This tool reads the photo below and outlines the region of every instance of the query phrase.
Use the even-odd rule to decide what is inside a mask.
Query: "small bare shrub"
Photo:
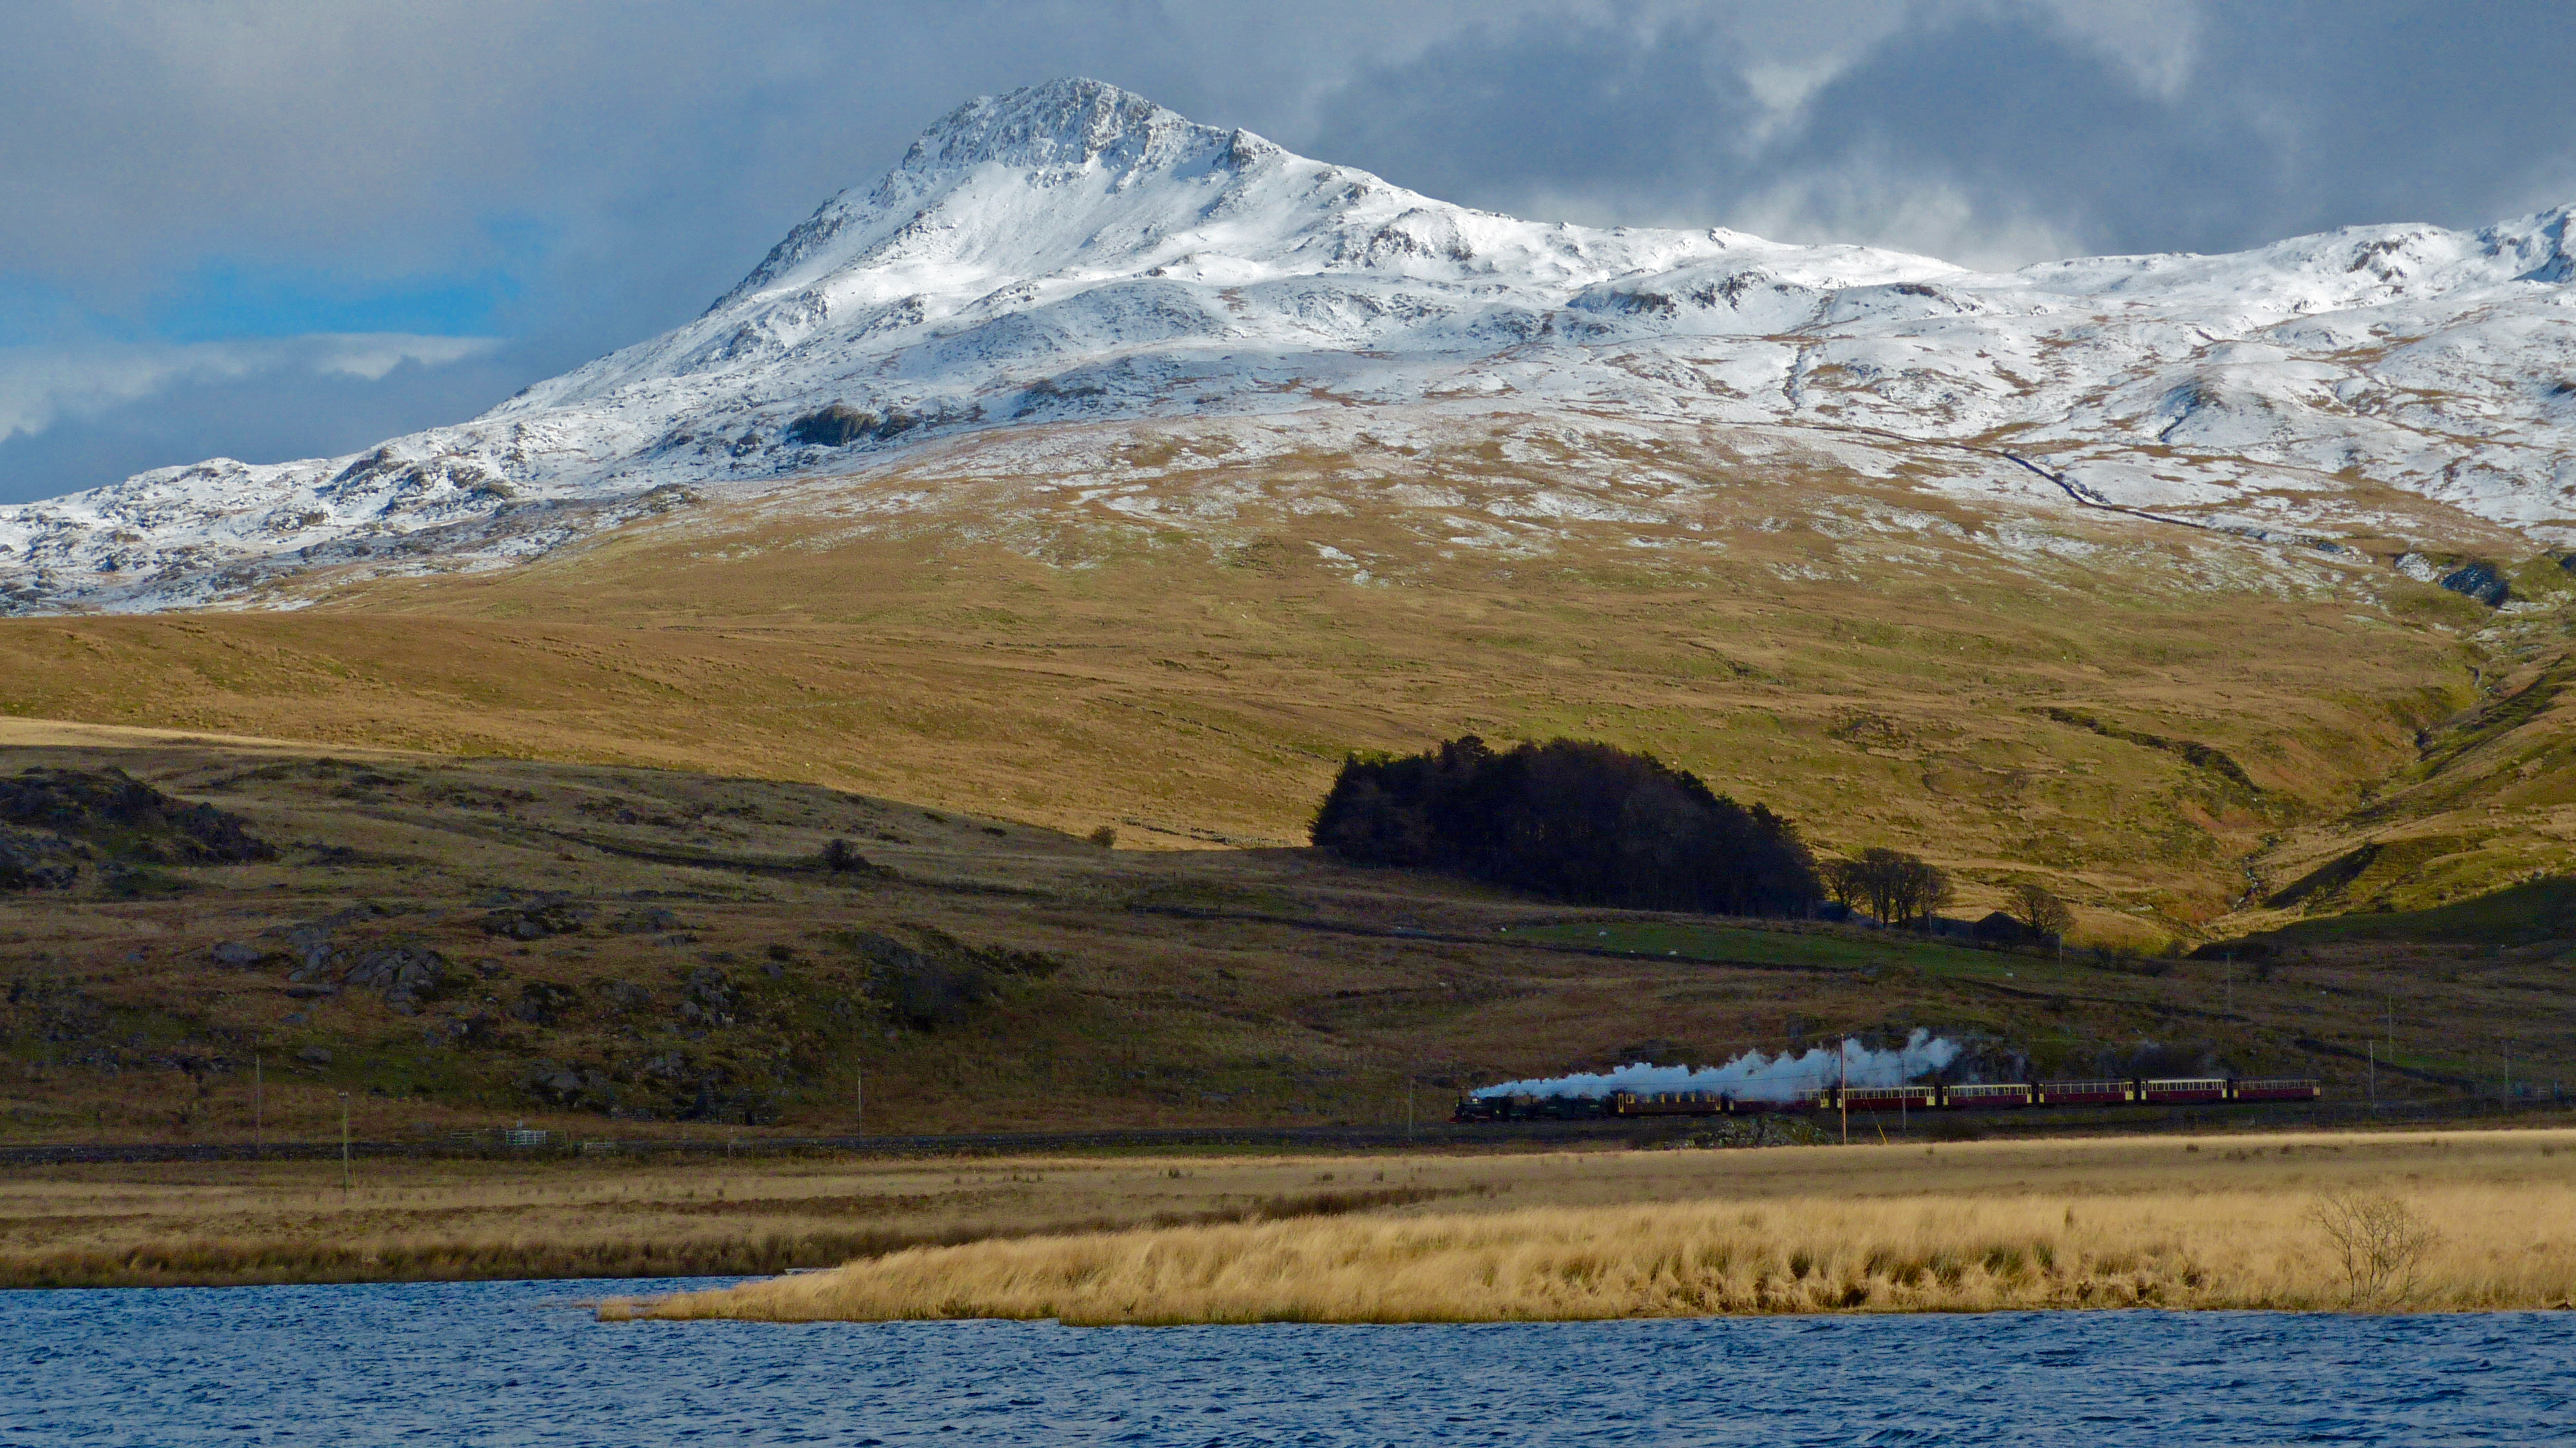
[[[2440,1240],[2440,1234],[2405,1202],[2391,1195],[2355,1190],[2324,1195],[2310,1209],[2309,1217],[2326,1236],[2347,1281],[2347,1306],[2405,1302],[2417,1288],[2423,1262]]]
[[[1090,843],[1104,849],[1114,848],[1117,838],[1117,832],[1114,826],[1101,825],[1090,832],[1087,837]]]

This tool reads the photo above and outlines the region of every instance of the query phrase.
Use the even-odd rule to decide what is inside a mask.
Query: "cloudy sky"
[[[2120,0],[1804,0],[1801,5],[1493,0],[855,4],[218,3],[67,0],[0,8],[0,503],[44,497],[214,455],[264,461],[338,453],[483,410],[525,384],[693,317],[832,191],[873,182],[920,129],[964,99],[1068,73],[1109,79],[1212,124],[1235,125],[1449,200],[1542,219],[1731,227],[1786,239],[1871,241],[1994,267],[2077,253],[2232,249],[2338,225],[2400,220],[2471,226],[2576,200],[2576,128],[2566,120],[2576,16],[2562,0],[2407,6],[2348,0],[2130,4]]]

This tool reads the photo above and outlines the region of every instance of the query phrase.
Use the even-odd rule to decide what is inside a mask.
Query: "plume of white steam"
[[[1579,1073],[1557,1078],[1516,1081],[1480,1088],[1471,1093],[1478,1098],[1521,1096],[1603,1098],[1617,1091],[1708,1091],[1747,1101],[1786,1102],[1843,1081],[1852,1086],[1896,1086],[1941,1070],[1959,1055],[1959,1045],[1919,1028],[1897,1049],[1878,1051],[1846,1038],[1840,1054],[1821,1046],[1797,1055],[1750,1051],[1719,1066],[1696,1068],[1635,1063],[1603,1073]]]

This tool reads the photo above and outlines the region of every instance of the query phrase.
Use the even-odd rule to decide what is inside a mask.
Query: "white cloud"
[[[1891,174],[1886,168],[1861,162],[1831,174],[1802,176],[1772,185],[1729,206],[1727,225],[1776,240],[1812,244],[1843,242],[1867,244],[1940,259],[1977,270],[2003,271],[2040,261],[2086,254],[2090,249],[2077,234],[2028,214],[1999,215],[1981,208],[1963,189],[1936,176]]]
[[[2178,98],[2192,78],[2202,28],[2197,6],[2175,0],[2038,0],[2038,6],[2063,32],[2126,70],[2143,91],[2168,101]]]
[[[55,348],[0,348],[0,439],[39,434],[65,417],[86,417],[187,387],[283,374],[380,380],[405,361],[436,368],[489,354],[501,346],[500,339],[389,334],[315,334],[297,337],[183,344],[116,344]]]

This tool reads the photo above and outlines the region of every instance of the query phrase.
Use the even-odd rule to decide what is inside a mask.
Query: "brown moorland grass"
[[[735,1275],[827,1266],[926,1244],[1367,1212],[1495,1190],[1466,1159],[1434,1172],[1316,1168],[1310,1159],[813,1159],[360,1161],[346,1190],[336,1162],[23,1167],[0,1179],[0,1288]]]
[[[2027,1143],[1993,1150],[1950,1148],[1952,1169],[1916,1174],[1912,1147],[1743,1153],[1815,1165],[1804,1171],[1706,1172],[1696,1200],[1463,1211],[1447,1204],[1386,1216],[1147,1229],[909,1249],[820,1272],[708,1292],[603,1304],[602,1316],[795,1321],[997,1317],[1103,1324],[1560,1320],[1746,1313],[2074,1308],[2502,1310],[2576,1306],[2576,1132],[2361,1138],[2224,1138],[2192,1143]],[[2384,1283],[2357,1291],[2317,1215],[2322,1203],[2358,1191],[2392,1197],[2439,1236]]]
[[[77,889],[0,895],[0,1144],[334,1140],[345,1100],[357,1140],[430,1145],[457,1131],[523,1124],[580,1139],[850,1134],[861,1084],[873,1135],[1155,1127],[1388,1127],[1443,1116],[1452,1089],[1638,1060],[1705,1062],[1814,1044],[1836,1027],[1887,1040],[1925,1026],[1993,1053],[1975,1069],[2071,1077],[2128,1071],[2147,1044],[2258,1076],[2318,1076],[2335,1112],[2370,1098],[2428,1103],[2576,1080],[2576,1017],[2562,939],[2327,940],[2274,955],[2137,962],[1999,952],[1841,927],[1566,908],[1436,876],[1345,867],[1307,850],[1112,850],[1047,830],[789,784],[641,769],[399,755],[317,758],[311,747],[147,737],[25,722],[0,725],[0,776],[26,768],[121,769],[179,797],[239,813],[285,856],[255,865],[154,867],[151,890],[122,891],[95,869]],[[1041,954],[1058,969],[1002,976],[992,997],[927,1019],[905,1011],[869,949],[876,938]],[[381,990],[299,982],[301,939],[321,930],[346,957],[395,946],[439,952],[445,979],[414,1011]],[[550,891],[575,913],[522,940],[502,902]],[[817,860],[831,838],[848,837],[885,871],[833,876]],[[722,986],[716,1018],[697,1008],[711,982]],[[578,1094],[552,1086],[557,1070],[583,1074]]]

